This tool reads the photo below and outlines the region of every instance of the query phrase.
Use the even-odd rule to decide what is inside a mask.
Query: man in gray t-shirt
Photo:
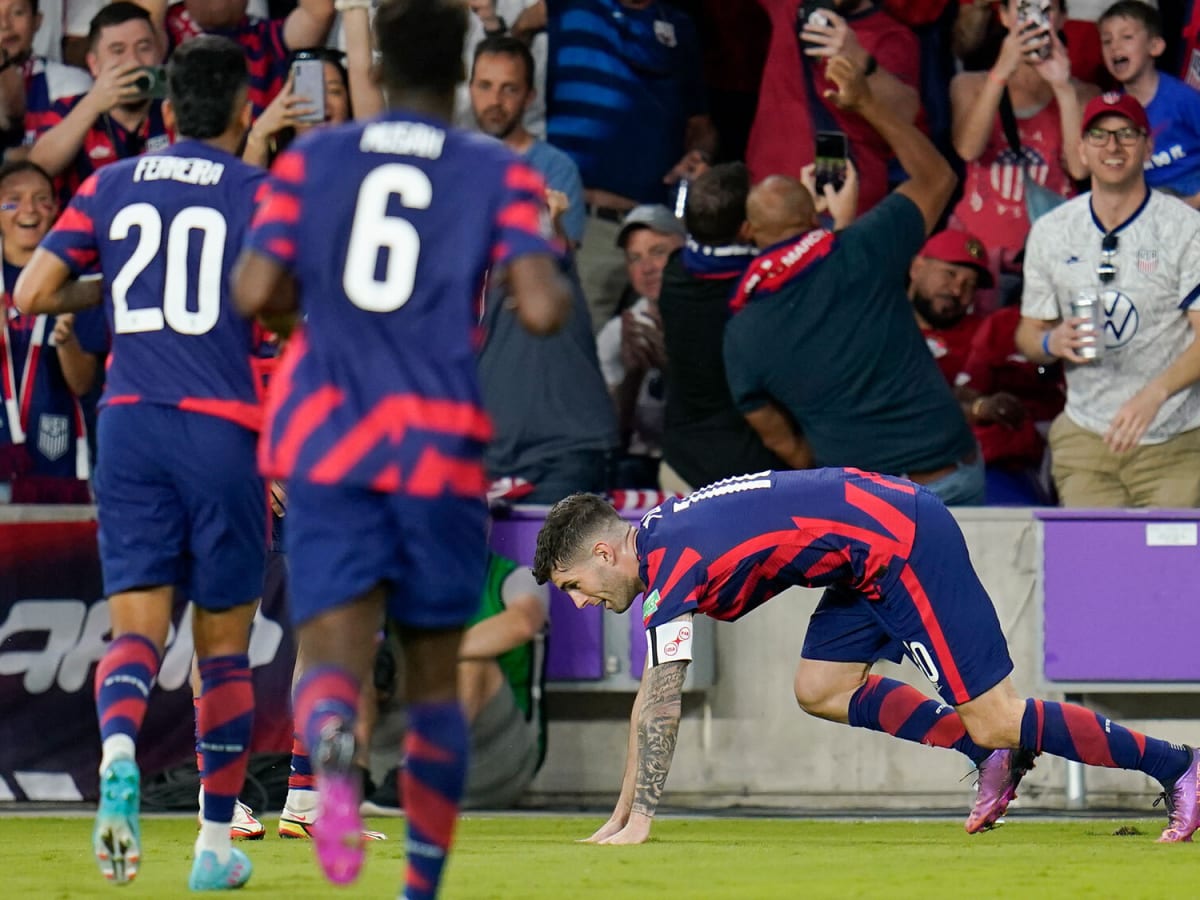
[[[517,478],[532,483],[534,492],[522,498],[524,502],[550,504],[573,492],[606,490],[609,458],[617,440],[616,418],[598,363],[588,307],[577,284],[572,317],[562,331],[550,336],[532,336],[522,328],[500,292],[487,292],[481,323],[482,339],[479,362],[484,405],[494,422],[495,436],[484,455],[489,478]],[[554,222],[559,233],[572,248],[579,244],[584,226],[583,195],[578,169],[567,155],[529,134],[521,120],[533,96],[533,60],[524,44],[510,37],[490,37],[477,45],[470,86],[471,107],[480,130],[504,142],[543,175],[557,206],[565,202]]]
[[[1200,385],[1200,214],[1179,200],[1148,189],[1142,167],[1152,147],[1146,113],[1131,95],[1106,94],[1090,102],[1083,115],[1080,152],[1091,173],[1092,192],[1073,199],[1035,222],[1027,242],[1024,291],[1016,344],[1023,354],[1036,364],[1061,359],[1066,363],[1067,405],[1048,434],[1055,482],[1063,505],[1101,507],[1200,506]],[[1095,297],[1095,319],[1085,318],[1079,300]]]

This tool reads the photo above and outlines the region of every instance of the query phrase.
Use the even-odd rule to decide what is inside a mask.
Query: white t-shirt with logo
[[[1072,299],[1082,290],[1102,291],[1106,316],[1103,355],[1088,365],[1065,363],[1067,387],[1066,415],[1079,426],[1102,435],[1122,405],[1178,358],[1194,339],[1186,311],[1200,309],[1200,212],[1173,197],[1152,190],[1144,206],[1116,231],[1118,243],[1111,260],[1117,271],[1115,279],[1103,288],[1097,276],[1104,230],[1092,215],[1089,193],[1075,198],[1035,221],[1026,243],[1022,316],[1042,320],[1069,319]],[[1184,431],[1200,427],[1200,386],[1193,385],[1166,400],[1141,443],[1160,443]]]

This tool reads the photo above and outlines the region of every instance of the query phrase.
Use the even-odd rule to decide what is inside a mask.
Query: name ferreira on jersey
[[[201,186],[211,186],[219,183],[225,170],[224,164],[207,159],[160,156],[144,156],[139,158],[133,177],[134,182],[144,182],[166,180]]]

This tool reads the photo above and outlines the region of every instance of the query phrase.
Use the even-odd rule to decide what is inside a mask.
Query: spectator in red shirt
[[[934,358],[947,382],[953,385],[966,360],[971,341],[981,320],[972,310],[976,286],[991,287],[992,277],[988,270],[986,249],[979,239],[965,232],[951,229],[936,233],[929,238],[911,264],[909,294],[915,318]]]
[[[994,279],[1016,270],[1013,261],[1022,248],[1030,227],[1027,196],[1031,182],[1048,193],[1066,197],[1074,193],[1072,179],[1086,177],[1087,170],[1076,149],[1082,108],[1098,89],[1072,78],[1065,50],[1056,33],[1063,19],[1059,0],[1051,1],[1048,27],[1036,27],[1027,19],[1018,20],[1018,0],[1009,0],[1000,15],[1008,30],[999,55],[989,72],[961,72],[951,83],[954,149],[966,164],[962,198],[953,211],[952,224],[988,238],[989,265]],[[987,296],[978,300],[987,312],[999,306],[999,297]],[[1012,127],[1005,129],[1005,101]],[[1049,51],[1044,58],[1035,54]]]
[[[1028,360],[1015,346],[1015,332],[1020,319],[1019,301],[987,316],[978,324],[965,362],[956,380],[956,393],[967,411],[970,424],[983,453],[986,468],[987,504],[1053,504],[1055,499],[1046,456],[1046,438],[1051,423],[1065,405],[1065,388],[1061,363],[1043,365]]]
[[[796,30],[797,0],[759,0],[771,19],[771,35],[754,124],[752,128],[746,158],[754,182],[776,173],[794,177],[814,159],[816,130],[838,129],[846,133],[860,182],[859,213],[873,207],[888,191],[887,165],[892,155],[884,140],[858,114],[839,109],[825,97],[835,87],[825,76],[825,60],[841,54],[867,74],[872,93],[906,122],[916,122],[919,112],[920,51],[914,33],[868,0],[835,0],[836,13],[824,12],[829,25],[806,24],[801,36],[808,50],[803,58]],[[807,72],[812,72],[812,86],[806,84]]]

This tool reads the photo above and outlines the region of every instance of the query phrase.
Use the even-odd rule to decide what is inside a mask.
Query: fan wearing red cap
[[[1149,121],[1145,110],[1141,103],[1130,94],[1111,92],[1107,92],[1092,99],[1085,108],[1082,120],[1082,131],[1086,137],[1094,121],[1106,115],[1115,115],[1123,117],[1136,129],[1146,136],[1150,130]]]
[[[1119,192],[1131,187],[1138,194],[1145,191],[1144,163],[1151,149],[1148,118],[1142,104],[1130,94],[1109,92],[1093,98],[1086,106],[1082,118],[1082,138],[1079,155],[1093,178],[1093,191],[1098,184]]]
[[[986,249],[979,239],[964,231],[948,228],[930,237],[910,265],[908,295],[913,307],[914,316],[945,379],[951,386],[961,370],[980,319],[972,310],[976,287],[991,287],[993,279],[989,269]]]

